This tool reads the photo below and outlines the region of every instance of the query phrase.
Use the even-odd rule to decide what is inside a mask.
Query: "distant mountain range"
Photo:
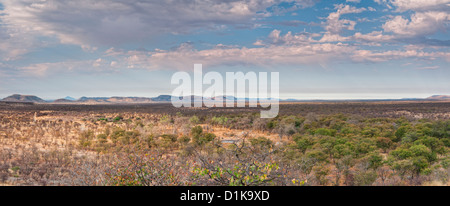
[[[38,97],[33,95],[28,95],[14,94],[5,98],[0,101],[7,102],[17,102],[40,103],[50,103],[61,104],[70,103],[77,104],[75,103],[86,104],[118,104],[141,103],[151,103],[166,102],[170,102],[172,97],[171,95],[161,95],[157,97],[150,98],[146,97],[82,97],[78,99],[73,98],[68,96],[67,97],[55,100],[44,100]],[[383,99],[361,100],[308,100],[286,99],[281,99],[278,101],[291,102],[318,102],[341,101],[419,101],[428,100],[433,101],[446,100],[450,100],[450,95],[434,95],[427,98],[415,98],[393,99]],[[222,99],[231,99],[239,101],[248,101],[250,98],[238,98],[231,96],[223,96]],[[205,96],[204,101],[213,100],[219,97],[207,98]],[[186,96],[185,98],[190,98],[193,100],[196,96]]]

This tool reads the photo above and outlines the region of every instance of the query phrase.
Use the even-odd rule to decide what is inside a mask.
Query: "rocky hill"
[[[63,98],[62,99],[58,99],[53,101],[53,103],[70,103],[74,102],[74,101]]]
[[[7,97],[2,99],[2,101],[13,102],[29,102],[42,103],[46,101],[36,96],[30,95],[13,94],[13,95]]]
[[[168,95],[160,95],[160,96],[152,98],[151,97],[152,101],[162,102],[171,101],[172,96]]]
[[[436,100],[450,100],[450,95],[434,95],[432,96],[427,98],[427,99]]]

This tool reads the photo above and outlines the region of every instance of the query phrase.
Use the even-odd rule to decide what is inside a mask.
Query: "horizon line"
[[[385,98],[381,97],[377,98],[373,97],[354,97],[332,98],[326,98],[328,97],[320,98],[314,98],[304,99],[292,97],[282,98],[273,98],[282,101],[359,101],[382,100],[386,101],[393,100],[425,100],[429,99],[430,100],[434,100],[430,97],[442,96],[447,97],[443,99],[450,99],[450,95],[442,94],[437,95],[429,95],[426,97],[407,97],[393,98],[387,97]],[[71,101],[77,101],[83,98],[113,98],[117,97],[128,98],[147,98],[151,99],[163,96],[173,96],[169,94],[162,94],[155,96],[121,96],[117,95],[109,96],[82,96],[78,98],[75,98],[69,95],[65,97],[61,98],[42,98],[36,95],[15,93],[5,97],[0,97],[0,101],[6,98],[14,95],[29,96],[34,96],[39,98],[45,101],[54,101],[60,99],[65,99],[68,97],[75,99]],[[241,97],[230,95],[217,95],[216,98],[221,96],[226,97],[233,97],[237,101],[241,100],[246,100],[255,99],[259,100],[260,98]],[[186,95],[178,97],[187,97],[192,96],[206,98],[212,98],[198,95]],[[272,99],[270,98],[261,98],[262,99]]]

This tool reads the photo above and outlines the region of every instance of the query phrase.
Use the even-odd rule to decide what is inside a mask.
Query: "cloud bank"
[[[224,0],[220,1],[198,0],[143,1],[137,0],[81,0],[77,1],[61,0],[0,0],[3,7],[0,17],[0,57],[3,66],[20,58],[34,49],[45,47],[48,43],[78,45],[86,52],[96,51],[102,55],[89,60],[83,61],[69,60],[65,62],[50,62],[34,63],[27,66],[8,66],[37,76],[61,70],[76,70],[99,71],[140,68],[155,70],[160,69],[187,69],[186,65],[201,63],[210,66],[249,65],[263,67],[278,65],[298,65],[337,61],[366,62],[379,62],[402,59],[439,59],[450,61],[448,48],[450,44],[450,39],[435,36],[449,31],[450,15],[450,0],[375,0],[380,6],[384,6],[389,14],[377,20],[381,26],[364,30],[358,28],[362,23],[353,16],[364,13],[379,12],[373,7],[360,7],[360,2],[355,0],[333,5],[328,13],[317,22],[306,22],[302,20],[291,20],[292,26],[309,25],[318,25],[322,31],[297,32],[273,29],[263,38],[255,38],[252,46],[218,44],[208,47],[197,48],[195,44],[183,43],[172,49],[160,49],[144,50],[130,49],[123,45],[143,42],[166,35],[193,35],[200,31],[211,31],[225,29],[253,29],[263,25],[269,28],[277,25],[265,20],[273,16],[313,6],[317,2],[312,0]],[[110,48],[99,52],[98,48]]]

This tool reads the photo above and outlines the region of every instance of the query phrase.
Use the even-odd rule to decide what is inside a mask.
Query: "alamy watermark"
[[[261,118],[273,118],[278,115],[279,107],[279,72],[270,72],[270,93],[268,90],[269,86],[268,81],[269,76],[267,72],[260,72],[257,74],[254,72],[248,72],[244,74],[243,72],[226,72],[225,82],[221,74],[218,72],[211,71],[203,75],[202,68],[202,64],[194,64],[194,78],[192,79],[189,73],[185,72],[177,72],[172,75],[171,84],[180,85],[173,90],[171,101],[174,107],[202,107],[203,105],[207,107],[246,107],[247,102],[249,107],[258,107],[258,105],[268,110],[261,110]],[[203,87],[205,85],[210,85],[205,91]]]

